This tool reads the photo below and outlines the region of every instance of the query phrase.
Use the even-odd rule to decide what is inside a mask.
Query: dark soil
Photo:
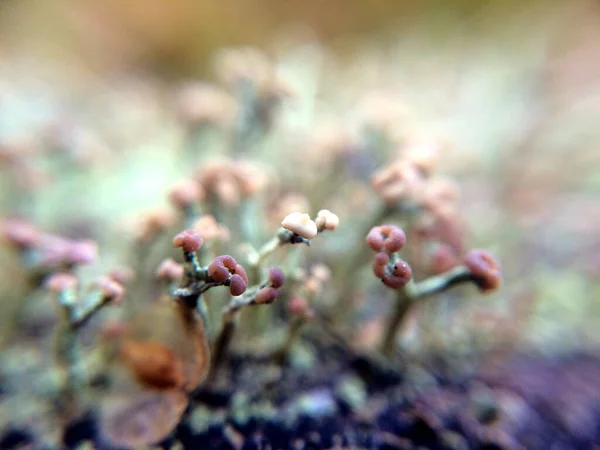
[[[444,360],[413,365],[383,367],[364,357],[350,356],[333,352],[321,352],[314,369],[286,366],[278,373],[266,359],[234,358],[212,386],[204,388],[195,393],[182,421],[170,438],[159,444],[164,448],[241,450],[262,449],[414,449],[585,449],[600,444],[600,358],[586,354],[574,354],[554,358],[517,354],[487,364],[468,375],[456,375]],[[65,448],[75,448],[85,441],[93,442],[97,448],[109,449],[102,441],[94,415],[90,413],[66,428],[63,441]],[[33,448],[45,449],[43,436],[34,436],[27,425],[5,429],[0,437],[0,449]]]

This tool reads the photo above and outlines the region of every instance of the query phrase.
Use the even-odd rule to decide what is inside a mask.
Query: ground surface
[[[367,358],[330,348],[316,353],[311,364],[302,366],[292,361],[280,371],[266,359],[234,358],[213,386],[197,392],[181,423],[169,438],[160,445],[166,448],[232,449],[320,449],[341,448],[364,449],[461,449],[465,448],[496,449],[543,449],[592,448],[600,442],[600,358],[586,354],[574,354],[557,358],[521,354],[495,359],[482,365],[470,374],[457,374],[443,359],[428,363],[382,366]],[[55,448],[22,417],[5,425],[0,436],[0,449],[33,448]],[[62,439],[65,447],[76,448],[93,443],[98,448],[109,448],[103,444],[94,414],[91,412],[67,427]],[[0,390],[0,400],[11,396]]]

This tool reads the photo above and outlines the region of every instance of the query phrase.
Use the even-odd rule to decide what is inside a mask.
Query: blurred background
[[[69,142],[78,164],[56,166],[56,160],[36,159],[24,173],[2,169],[1,214],[24,213],[41,226],[77,234],[77,220],[96,221],[95,237],[103,245],[116,241],[133,213],[165,201],[166,188],[190,168],[176,150],[181,136],[174,104],[177,90],[188,81],[220,79],[214,63],[223,47],[256,46],[271,58],[293,94],[283,128],[280,153],[295,152],[301,137],[323,123],[351,128],[357,121],[372,120],[408,128],[416,127],[444,140],[439,170],[456,178],[464,192],[461,204],[474,244],[491,248],[503,262],[507,281],[503,292],[486,302],[474,326],[491,327],[498,333],[550,348],[597,345],[600,337],[600,172],[600,3],[594,0],[462,1],[341,0],[290,2],[275,0],[4,0],[0,5],[0,142],[6,157],[11,151],[31,160],[41,142]],[[106,265],[120,261],[118,250],[102,253]],[[6,287],[11,271],[3,270],[0,279]]]

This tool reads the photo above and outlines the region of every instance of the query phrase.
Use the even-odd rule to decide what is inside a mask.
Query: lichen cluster
[[[505,416],[517,400],[490,393],[486,384],[469,386],[468,405],[460,409],[461,423],[455,426],[448,409],[459,395],[458,381],[472,375],[482,355],[493,347],[493,338],[467,312],[472,298],[486,312],[486,300],[479,297],[503,286],[501,265],[491,252],[472,246],[474,241],[462,210],[461,177],[444,175],[444,166],[459,146],[419,123],[418,114],[397,100],[374,94],[348,114],[352,120],[321,124],[315,98],[281,74],[277,63],[257,49],[243,48],[224,51],[216,59],[216,82],[194,81],[160,94],[169,101],[155,110],[160,120],[142,116],[109,130],[97,115],[86,127],[53,121],[31,131],[32,143],[10,142],[0,148],[0,168],[6,176],[0,231],[10,285],[3,289],[2,359],[0,369],[0,405],[31,404],[41,419],[27,428],[27,439],[46,448],[69,447],[125,448],[155,445],[182,446],[206,444],[208,448],[340,448],[411,448],[412,443],[440,448],[463,448],[470,443],[508,446],[512,440],[483,431],[492,416]],[[3,442],[16,442],[24,419],[2,412],[0,428],[8,430]],[[427,388],[452,381],[437,405]],[[145,132],[157,142],[151,149],[144,147]],[[497,242],[478,239],[476,244],[498,248]],[[505,322],[491,326],[499,334],[509,327]]]

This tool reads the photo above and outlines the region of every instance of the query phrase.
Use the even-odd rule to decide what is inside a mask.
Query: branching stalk
[[[396,344],[396,338],[404,322],[405,317],[415,302],[435,294],[442,292],[455,286],[461,284],[476,281],[467,267],[460,265],[442,274],[430,277],[422,281],[417,283],[411,280],[407,285],[397,289],[397,295],[393,314],[387,326],[381,348],[382,353],[388,357],[392,355]]]

